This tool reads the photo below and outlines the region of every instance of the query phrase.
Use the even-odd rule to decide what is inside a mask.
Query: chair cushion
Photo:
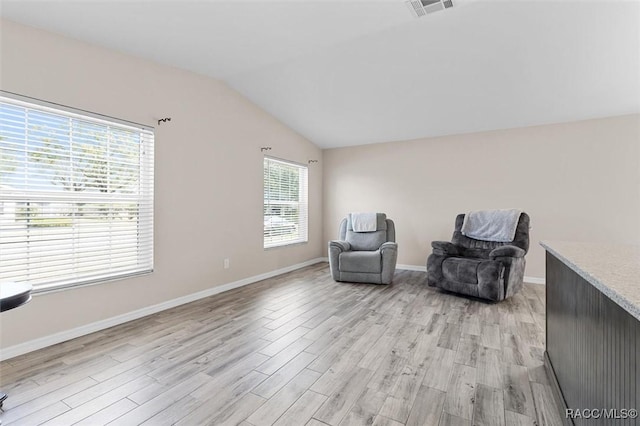
[[[346,233],[346,241],[351,244],[351,249],[355,251],[361,250],[374,251],[380,248],[383,243],[387,241],[387,232],[385,226],[385,230],[380,230],[373,232],[368,232],[360,233],[349,230]]]
[[[467,258],[486,259],[486,260],[490,259],[491,249],[480,249],[468,248],[460,247],[459,251],[462,252],[459,254]]]
[[[473,258],[449,257],[442,262],[442,272],[445,279],[449,281],[454,281],[459,283],[472,284],[486,284],[496,282],[501,278],[504,271],[504,267],[501,262],[497,261]]]
[[[352,251],[350,252],[344,252],[339,255],[339,270],[342,272],[381,273],[382,269],[381,255],[380,251]]]
[[[479,259],[451,257],[444,260],[442,264],[443,275],[447,280],[470,284],[478,284],[478,267],[483,260]]]

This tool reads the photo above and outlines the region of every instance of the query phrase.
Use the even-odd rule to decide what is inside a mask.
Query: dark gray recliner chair
[[[332,277],[336,281],[387,284],[391,283],[395,270],[397,258],[397,244],[395,240],[395,229],[394,222],[386,217],[384,213],[376,213],[377,231],[367,232],[354,232],[351,222],[351,215],[341,221],[339,236],[339,240],[329,241],[328,246],[329,261]]]
[[[433,253],[427,258],[427,282],[429,286],[463,294],[496,301],[500,301],[515,294],[522,288],[525,268],[525,256],[529,248],[529,230],[530,218],[524,211],[520,216],[513,241],[507,243],[477,240],[463,235],[461,231],[465,214],[459,214],[456,219],[454,233],[451,242],[441,241],[432,242]]]

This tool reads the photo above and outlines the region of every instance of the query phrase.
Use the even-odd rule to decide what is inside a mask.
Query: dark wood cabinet
[[[564,409],[581,410],[582,416],[567,419],[566,424],[587,425],[640,425],[640,420],[633,418],[633,410],[640,409],[640,399],[637,391],[640,387],[640,368],[636,364],[640,350],[640,323],[637,318],[582,276],[571,266],[548,251],[546,255],[546,347],[545,360],[549,374],[555,383],[556,398],[561,408],[561,417],[565,417]],[[584,418],[588,416],[601,416],[598,418]],[[609,411],[587,411],[592,409]],[[618,419],[608,418],[612,415]]]

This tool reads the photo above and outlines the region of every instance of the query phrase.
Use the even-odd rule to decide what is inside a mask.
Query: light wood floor
[[[544,286],[528,285],[516,297],[496,305],[453,295],[426,287],[425,272],[398,271],[391,286],[336,283],[331,280],[326,262],[202,300],[9,360],[0,365],[1,387],[9,393],[1,424],[102,425],[166,425],[237,424],[261,426],[266,425],[500,425],[561,424],[543,365],[544,331]]]

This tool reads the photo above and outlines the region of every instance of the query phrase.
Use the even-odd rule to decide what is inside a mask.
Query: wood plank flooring
[[[425,272],[397,271],[392,286],[338,283],[331,280],[327,264],[323,263],[201,300],[0,363],[0,388],[10,393],[0,418],[3,425],[200,425],[204,424],[258,426],[279,425],[464,425],[561,424],[543,365],[544,337],[544,286],[527,284],[514,298],[495,305],[427,288]]]

